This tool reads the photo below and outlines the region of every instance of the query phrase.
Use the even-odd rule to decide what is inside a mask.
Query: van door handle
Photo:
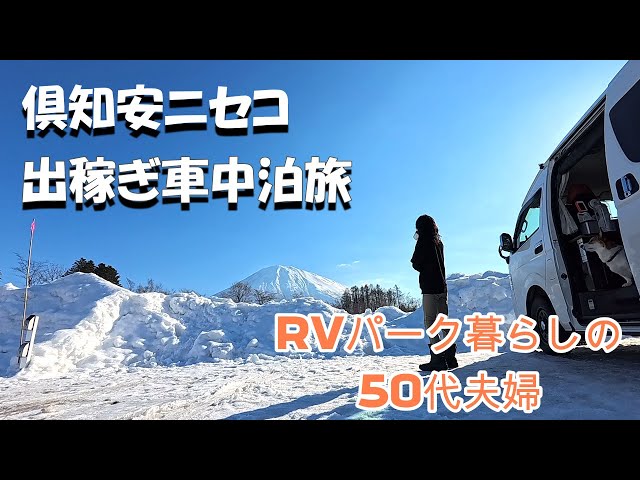
[[[543,244],[541,243],[535,247],[534,252],[536,255],[542,252],[543,250]]]
[[[620,178],[616,182],[616,188],[619,200],[623,200],[629,197],[635,193],[639,190],[639,185],[636,179],[633,174],[629,173]]]

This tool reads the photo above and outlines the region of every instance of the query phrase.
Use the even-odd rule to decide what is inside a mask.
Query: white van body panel
[[[529,291],[533,288],[539,288],[547,294],[559,318],[561,325],[567,330],[571,331],[571,301],[568,308],[567,302],[558,282],[559,270],[564,272],[564,264],[560,270],[556,264],[556,253],[557,249],[553,242],[558,240],[550,227],[551,209],[548,192],[550,180],[549,162],[539,171],[522,204],[521,209],[527,206],[540,189],[541,190],[540,229],[510,257],[509,268],[513,286],[512,293],[516,315],[527,315],[527,300]],[[536,255],[533,249],[541,244],[543,249],[541,253]],[[514,236],[519,234],[515,231]]]
[[[620,231],[633,275],[636,280],[635,285],[640,295],[640,286],[638,282],[640,278],[640,190],[628,196],[618,197],[616,183],[631,175],[640,182],[640,159],[636,158],[632,161],[628,158],[615,135],[610,116],[612,110],[618,102],[640,80],[640,62],[636,61],[627,63],[611,82],[607,90],[607,100],[605,114],[605,144],[607,159],[607,166],[610,184],[612,190],[620,224]],[[637,136],[640,136],[640,125],[634,125],[638,130]],[[640,89],[640,85],[636,85],[635,89]],[[636,141],[640,142],[640,137]]]
[[[512,254],[510,258],[509,268],[513,286],[519,286],[513,289],[514,307],[517,314],[526,314],[527,293],[531,287],[537,286],[544,289],[545,283],[544,273],[545,265],[544,251],[539,254],[534,253],[535,248],[543,242],[543,233],[545,226],[543,222],[543,207],[546,203],[546,194],[545,189],[546,171],[540,170],[524,199],[513,236],[515,242],[519,235],[518,228],[520,216],[525,208],[541,190],[542,191],[540,209],[540,226],[537,231]]]

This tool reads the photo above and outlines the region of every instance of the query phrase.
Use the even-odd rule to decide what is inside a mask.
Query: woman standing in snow
[[[419,272],[419,284],[421,289],[425,329],[429,328],[435,321],[439,312],[448,315],[448,307],[447,288],[444,261],[444,248],[436,222],[430,215],[420,215],[416,221],[416,232],[414,237],[417,241],[411,261],[413,268]],[[455,355],[456,347],[455,343],[439,355],[432,352],[430,361],[419,366],[421,371],[447,370],[458,367]],[[441,339],[436,337],[430,339],[430,348]]]

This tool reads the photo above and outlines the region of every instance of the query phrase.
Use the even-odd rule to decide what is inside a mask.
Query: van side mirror
[[[513,242],[511,237],[510,234],[506,233],[502,233],[500,236],[500,249],[505,252],[511,253],[514,251],[513,246]]]
[[[500,257],[506,260],[507,263],[509,263],[509,256],[503,255],[503,252],[511,253],[514,251],[512,237],[507,233],[502,233],[500,236],[500,244],[498,250]]]

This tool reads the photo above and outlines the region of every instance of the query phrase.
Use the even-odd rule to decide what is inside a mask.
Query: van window
[[[617,209],[613,200],[601,200],[601,203],[604,203],[608,209],[610,216],[613,220],[618,218]]]
[[[523,244],[539,229],[540,223],[541,190],[539,190],[526,208],[522,211],[517,224],[515,235],[515,249],[517,250]]]
[[[640,162],[640,137],[637,129],[640,122],[640,82],[638,82],[614,105],[609,114],[614,133],[626,157],[633,162]]]

